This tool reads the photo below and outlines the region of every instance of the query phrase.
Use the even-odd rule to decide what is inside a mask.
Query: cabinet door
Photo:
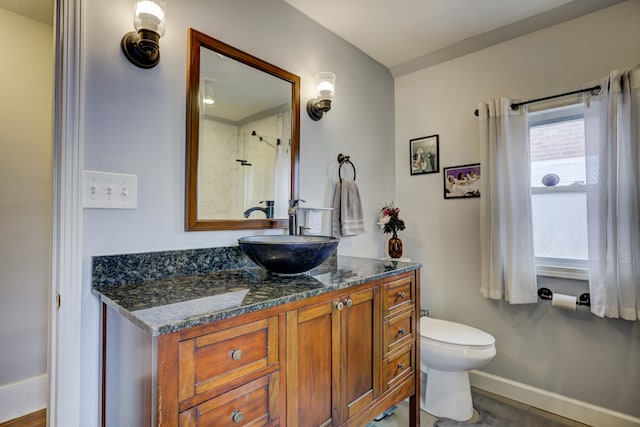
[[[340,359],[341,373],[342,406],[341,411],[342,416],[341,423],[356,414],[372,402],[380,394],[380,363],[381,359],[380,350],[380,312],[378,300],[378,288],[377,287],[349,294],[343,303],[344,307],[339,318],[341,335],[339,355]]]
[[[380,393],[382,380],[380,339],[381,321],[378,293],[378,287],[373,287],[287,313],[287,425],[299,427],[336,426],[344,423],[372,402]]]
[[[321,303],[287,312],[287,426],[304,427],[333,426],[338,424],[334,421],[334,389],[332,385],[332,377],[336,368],[332,363],[333,348],[337,346],[336,339],[339,335],[334,333],[332,320],[335,309],[331,300]]]

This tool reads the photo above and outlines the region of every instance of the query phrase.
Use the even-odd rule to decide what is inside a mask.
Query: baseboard
[[[46,373],[40,376],[29,378],[19,382],[0,386],[0,422],[9,421],[46,408],[48,397],[48,379]]]
[[[478,388],[566,418],[574,420],[595,427],[640,427],[640,418],[635,417],[584,402],[511,380],[473,369],[470,373],[471,385]]]

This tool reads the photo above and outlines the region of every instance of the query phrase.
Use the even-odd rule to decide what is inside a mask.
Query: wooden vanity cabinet
[[[410,425],[419,426],[419,391],[417,311],[419,271],[406,273],[235,317],[163,335],[152,337],[104,304],[104,318],[103,425],[110,427],[124,425],[176,427],[219,426],[315,427],[322,426],[364,426],[382,411],[410,396]]]

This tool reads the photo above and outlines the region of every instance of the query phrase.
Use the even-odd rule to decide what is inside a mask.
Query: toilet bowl
[[[420,317],[420,347],[421,371],[427,374],[426,392],[421,402],[421,409],[437,417],[443,417],[459,421],[468,421],[473,415],[473,409],[468,371],[486,365],[496,355],[495,338],[482,330],[458,323],[426,317]]]

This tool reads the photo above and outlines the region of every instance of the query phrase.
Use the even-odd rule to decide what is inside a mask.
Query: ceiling
[[[284,0],[293,7],[352,44],[391,70],[394,76],[402,75],[488,47],[504,41],[620,3],[625,0],[400,0],[396,1],[382,0]],[[54,0],[0,0],[0,8],[22,15],[43,23],[52,24]]]
[[[51,25],[53,24],[54,0],[0,0],[0,9],[4,9],[17,14],[25,16],[36,21]]]
[[[381,0],[283,0],[318,23],[338,35],[390,69],[394,76],[405,74],[494,45],[498,43],[614,5],[625,0],[401,0],[397,1]]]

